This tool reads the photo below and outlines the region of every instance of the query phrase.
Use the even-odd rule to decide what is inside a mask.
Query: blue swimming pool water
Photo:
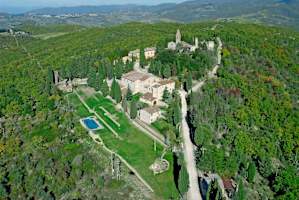
[[[92,129],[90,130],[97,129],[99,128],[99,126],[94,119],[88,118],[86,119],[83,120],[83,121],[87,128]]]

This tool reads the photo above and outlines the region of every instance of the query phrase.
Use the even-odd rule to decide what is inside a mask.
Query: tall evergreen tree
[[[121,94],[121,89],[117,81],[114,79],[112,83],[110,94],[110,95],[116,102],[117,103],[121,102],[122,92]]]
[[[254,163],[255,162],[250,162],[249,166],[248,167],[248,181],[251,183],[253,183],[255,177],[256,171],[256,167]]]
[[[166,87],[164,91],[163,90],[163,94],[162,98],[164,102],[168,103],[170,101],[171,95],[169,91],[168,91]]]
[[[106,71],[104,65],[101,63],[99,63],[98,70],[99,75],[101,78],[102,79],[106,79],[107,78],[106,73]]]
[[[128,103],[126,98],[125,97],[122,101],[122,107],[125,113],[128,111]]]
[[[137,105],[135,101],[132,101],[130,107],[130,115],[131,119],[135,119],[137,116],[138,111],[137,110]]]
[[[104,97],[107,97],[105,96],[109,95],[109,87],[106,80],[105,79],[101,85],[101,88],[100,89]]]
[[[176,125],[180,123],[181,119],[181,110],[179,102],[176,101],[174,105],[173,115],[173,119],[174,125]]]
[[[129,101],[131,101],[133,96],[133,94],[129,86],[128,88],[126,96],[126,100]]]
[[[181,195],[183,195],[188,191],[189,183],[189,176],[187,172],[186,168],[183,164],[179,173],[178,186],[179,192],[180,190]]]
[[[163,77],[165,78],[169,78],[171,75],[171,69],[169,65],[165,65],[163,69]]]
[[[47,77],[46,86],[45,88],[47,93],[49,94],[47,95],[51,95],[51,90],[52,92],[54,78],[53,71],[48,67],[47,73]]]
[[[96,75],[96,71],[94,67],[90,67],[88,74],[88,85],[91,87],[95,88],[96,86],[96,78],[97,80]]]
[[[245,194],[243,182],[241,179],[239,182],[238,192],[236,194],[236,198],[234,199],[239,200],[245,200]]]
[[[120,103],[122,98],[122,94],[120,86],[118,83],[119,82],[116,82],[115,89],[115,99],[117,103]]]
[[[188,90],[189,92],[192,88],[192,75],[190,71],[187,76],[186,85],[187,92]]]
[[[115,67],[114,68],[114,74],[117,79],[121,79],[123,72],[123,68],[121,63],[116,63]]]
[[[98,91],[100,90],[101,80],[99,74],[96,74],[95,84],[94,88],[97,92]]]

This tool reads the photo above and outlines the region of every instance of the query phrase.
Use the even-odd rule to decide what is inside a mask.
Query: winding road
[[[187,112],[187,105],[186,98],[187,94],[184,90],[180,90],[179,92],[181,99],[182,109],[181,107],[182,113],[182,117],[181,128],[184,144],[184,155],[186,167],[189,177],[189,190],[187,195],[187,199],[190,200],[201,200],[202,198],[199,190],[198,177],[195,158],[194,153],[194,146],[191,140],[190,135],[190,131],[186,120]]]
[[[201,171],[197,170],[195,157],[194,154],[195,147],[191,140],[190,135],[190,130],[187,121],[186,122],[187,110],[188,110],[187,105],[186,98],[188,93],[184,90],[182,88],[179,92],[181,100],[181,111],[182,113],[181,130],[183,138],[184,154],[185,162],[187,170],[189,177],[189,189],[187,195],[187,199],[190,200],[202,200],[202,197],[199,188],[198,177],[200,176],[201,177],[203,173]],[[207,77],[193,86],[192,91],[193,92],[195,92],[202,88],[202,87],[208,79],[215,78],[218,70],[220,66],[221,62],[222,43],[219,37],[217,37],[218,46],[217,51],[217,62],[216,64],[211,71],[208,72]]]

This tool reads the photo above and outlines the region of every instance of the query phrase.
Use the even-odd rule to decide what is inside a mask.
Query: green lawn
[[[115,151],[130,163],[138,172],[151,186],[154,190],[156,195],[160,198],[164,199],[168,199],[172,197],[178,198],[178,193],[175,186],[173,176],[173,160],[171,152],[167,153],[164,158],[170,162],[170,169],[165,173],[155,176],[149,168],[156,158],[160,156],[163,150],[162,146],[157,144],[157,152],[154,151],[154,143],[152,139],[133,126],[127,118],[124,113],[117,111],[114,105],[110,100],[103,97],[99,94],[96,94],[97,99],[93,97],[86,97],[82,92],[78,93],[84,98],[89,107],[94,109],[119,135],[123,140],[118,139],[106,128],[97,132],[101,137],[107,147]],[[76,95],[72,94],[69,97],[70,101],[75,107],[79,116],[83,117],[90,116],[90,115],[81,103]],[[114,124],[104,113],[100,108],[102,106],[113,115],[114,115],[121,126],[119,127]]]

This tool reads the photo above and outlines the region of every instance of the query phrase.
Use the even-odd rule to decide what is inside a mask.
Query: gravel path
[[[187,171],[189,175],[189,190],[187,195],[187,199],[190,200],[200,200],[202,199],[201,194],[199,189],[198,176],[202,177],[202,172],[196,168],[196,162],[194,154],[195,147],[191,140],[190,135],[190,130],[186,120],[187,112],[187,104],[186,100],[187,92],[182,89],[178,92],[180,93],[182,108],[181,107],[182,113],[182,119],[181,130],[183,138],[184,146],[184,156],[186,164]],[[192,89],[193,93],[197,91],[205,84],[206,80],[214,78],[217,76],[217,70],[219,69],[221,62],[222,43],[219,37],[217,39],[219,45],[217,49],[217,62],[216,64],[211,71],[209,71],[206,78],[196,84]],[[215,176],[219,177],[216,173]]]
[[[202,198],[199,189],[198,177],[195,158],[194,153],[194,146],[191,140],[189,128],[186,120],[187,110],[187,106],[186,97],[187,93],[183,90],[180,90],[180,94],[182,107],[182,121],[181,128],[184,144],[184,156],[186,164],[186,166],[189,176],[189,190],[187,196],[188,200],[201,200]]]

